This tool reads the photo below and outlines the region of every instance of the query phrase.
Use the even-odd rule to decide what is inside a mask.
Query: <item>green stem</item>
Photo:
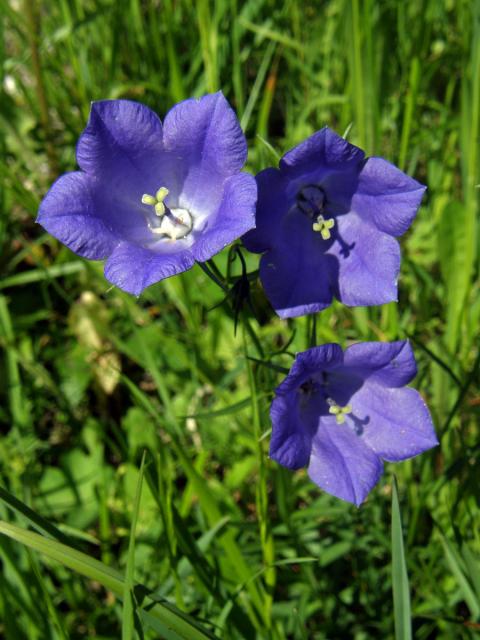
[[[36,90],[40,112],[40,123],[45,135],[45,141],[50,177],[52,180],[56,178],[59,172],[57,156],[50,126],[49,114],[47,96],[44,82],[42,72],[39,43],[40,39],[40,14],[35,0],[25,0],[24,4],[25,12],[28,28],[28,35],[32,58],[32,64],[36,85]]]

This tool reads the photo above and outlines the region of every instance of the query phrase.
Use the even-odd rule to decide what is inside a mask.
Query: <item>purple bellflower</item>
[[[383,471],[383,461],[396,462],[415,456],[438,444],[428,408],[417,391],[404,386],[416,376],[416,365],[413,353],[407,340],[389,343],[374,342],[354,344],[343,352],[338,344],[328,344],[312,348],[297,355],[289,374],[276,390],[270,413],[273,427],[270,449],[270,456],[285,467],[296,469],[307,466],[310,478],[324,491],[359,506],[379,479]]]
[[[404,233],[409,227],[421,202],[425,187],[382,158],[374,157],[366,159],[363,151],[345,140],[330,129],[325,127],[291,150],[280,160],[279,169],[269,168],[257,174],[258,196],[256,227],[243,238],[247,250],[263,254],[260,264],[260,277],[267,296],[278,315],[287,318],[320,311],[330,305],[334,296],[348,306],[380,305],[397,299],[397,281],[400,265],[400,249],[395,237]]]
[[[40,206],[38,221],[46,230],[79,255],[94,260],[106,259],[105,276],[111,283],[136,296],[153,283],[191,268],[195,261],[204,262],[253,227],[257,189],[254,177],[241,171],[247,159],[247,145],[236,115],[220,92],[197,99],[188,99],[173,107],[162,122],[155,113],[142,104],[126,100],[101,101],[92,103],[89,121],[77,144],[77,160],[81,170],[63,175],[52,186]]]

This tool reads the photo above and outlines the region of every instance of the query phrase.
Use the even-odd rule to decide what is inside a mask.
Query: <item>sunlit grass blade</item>
[[[145,459],[145,451],[141,463],[138,478],[133,507],[128,550],[124,587],[123,602],[122,629],[122,640],[132,640],[134,636],[135,617],[134,582],[135,552],[135,535],[140,505],[143,478]]]
[[[59,640],[68,640],[68,635],[65,629],[65,623],[55,606],[47,585],[48,578],[41,573],[39,561],[35,554],[28,548],[26,551],[31,568],[46,608],[48,612],[48,624],[57,632]]]
[[[253,111],[259,97],[262,86],[268,71],[277,45],[275,42],[270,42],[267,46],[261,63],[258,70],[257,75],[244,111],[241,118],[240,123],[243,130],[245,131],[248,127]]]
[[[201,51],[203,59],[206,79],[207,88],[209,92],[215,92],[218,88],[218,69],[217,60],[218,50],[216,25],[213,17],[212,19],[210,3],[206,0],[196,0],[196,10],[200,40]]]
[[[272,144],[263,137],[258,133],[257,133],[256,137],[259,141],[265,148],[269,155],[269,159],[275,166],[279,163],[281,156],[275,149]]]
[[[408,94],[407,93],[403,122],[398,163],[401,169],[405,170],[413,119],[417,98],[420,75],[420,64],[418,59],[416,56],[412,61],[410,70]]]
[[[43,268],[33,269],[25,272],[17,273],[0,281],[0,289],[30,284],[61,277],[68,275],[84,272],[87,268],[85,263],[79,260],[77,260],[66,263]]]
[[[265,623],[268,629],[272,625],[271,610],[273,603],[272,595],[276,584],[276,572],[274,568],[275,554],[274,541],[268,511],[268,499],[264,445],[261,439],[260,409],[258,401],[258,390],[252,363],[247,357],[247,340],[245,326],[243,332],[243,345],[251,396],[253,434],[257,444],[258,470],[259,476],[256,491],[256,500],[257,514],[260,530],[260,538],[264,565],[266,566],[265,575],[266,591],[264,599],[264,613]]]
[[[406,563],[400,507],[399,504],[397,482],[394,475],[392,485],[392,505],[391,528],[392,560],[392,582],[393,594],[394,614],[395,636],[396,640],[412,640],[410,592]]]
[[[124,580],[120,573],[88,555],[73,549],[61,543],[47,539],[40,535],[23,529],[7,522],[0,521],[0,533],[1,533],[90,579],[97,581],[122,599],[125,589]],[[185,640],[203,640],[214,637],[185,614],[169,604],[150,601],[148,607],[141,612],[141,616],[158,630],[162,629],[163,633],[170,633],[170,637]]]
[[[462,553],[469,576],[474,589],[477,601],[480,606],[480,559],[474,554],[469,545],[465,541],[462,546]]]
[[[220,536],[219,541],[223,548],[231,566],[235,568],[239,581],[246,585],[253,605],[251,612],[253,624],[258,623],[258,616],[263,616],[263,592],[256,583],[251,581],[252,574],[251,569],[245,559],[235,539],[235,535],[232,530],[227,530]],[[203,477],[197,471],[174,433],[170,433],[172,447],[189,481],[195,489],[210,526],[215,526],[222,518],[222,514],[216,501]],[[143,406],[156,422],[161,426],[162,422],[159,418],[157,411],[147,396],[124,375],[123,379],[134,399],[138,401],[140,406]],[[168,402],[167,396],[163,395],[164,399]],[[164,418],[168,415],[165,411]],[[162,384],[161,378],[158,383]]]
[[[20,375],[18,358],[16,352],[11,347],[14,340],[14,329],[7,299],[2,295],[0,298],[0,337],[4,343],[6,354],[6,365],[9,405],[14,424],[18,430],[19,438],[29,422],[28,410],[23,396],[22,387],[22,380]]]
[[[244,18],[240,18],[239,22],[245,29],[250,30],[267,39],[293,49],[299,53],[303,53],[303,45],[291,37],[290,37],[279,31],[275,31],[264,26],[255,24]]]
[[[68,545],[70,542],[69,538],[60,530],[47,520],[35,512],[1,486],[0,489],[0,501],[4,503],[7,507],[26,518],[37,530],[50,536],[54,539]]]
[[[442,544],[445,552],[445,557],[452,573],[470,611],[472,616],[476,621],[480,616],[480,601],[471,585],[467,576],[467,571],[463,560],[456,548],[437,524],[441,537]]]

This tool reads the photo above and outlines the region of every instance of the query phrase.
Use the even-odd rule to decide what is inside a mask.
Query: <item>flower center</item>
[[[320,232],[322,239],[326,240],[330,239],[331,235],[330,229],[334,227],[335,221],[333,218],[325,219],[322,215],[318,215],[316,220],[317,221],[313,223],[312,227],[315,232]]]
[[[169,193],[168,189],[162,186],[157,191],[155,196],[148,194],[143,194],[141,201],[143,204],[147,205],[151,208],[146,215],[149,229],[153,234],[163,236],[168,238],[172,241],[187,237],[192,230],[193,226],[193,218],[191,214],[187,209],[179,208],[168,208],[164,202]]]
[[[352,409],[351,405],[340,406],[332,399],[328,398],[327,402],[329,405],[329,413],[335,416],[337,424],[343,424],[345,421],[345,416],[351,413]]]
[[[143,194],[141,201],[144,204],[154,207],[155,213],[158,217],[162,217],[166,211],[166,207],[164,203],[165,198],[169,195],[169,190],[165,187],[160,187],[157,191],[155,196],[147,194]]]
[[[312,221],[312,228],[314,232],[319,232],[323,240],[328,240],[332,237],[330,230],[334,227],[335,223],[334,218],[325,218],[323,214],[325,211],[325,194],[322,188],[317,185],[306,185],[297,193],[297,205],[301,212],[309,217]]]

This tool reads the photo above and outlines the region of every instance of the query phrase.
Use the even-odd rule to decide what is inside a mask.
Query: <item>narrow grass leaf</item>
[[[394,614],[395,636],[396,640],[412,640],[410,594],[404,547],[401,517],[398,495],[397,481],[394,475],[392,486],[392,507],[391,530],[392,558],[392,582],[393,594]]]
[[[466,570],[465,565],[460,555],[437,524],[437,527],[440,532],[442,543],[445,553],[445,557],[458,586],[461,591],[463,596],[472,616],[476,621],[480,616],[480,603],[466,575]]]
[[[0,281],[0,289],[4,289],[24,285],[31,284],[37,282],[48,281],[57,278],[63,277],[68,275],[77,274],[85,271],[86,267],[85,263],[79,260],[43,268],[32,269],[28,271],[18,273],[9,277],[5,278]]]
[[[124,582],[120,573],[97,560],[83,553],[55,541],[49,540],[40,535],[23,529],[7,522],[0,521],[0,532],[18,542],[37,551],[45,556],[90,579],[97,581],[120,598],[122,598],[124,591]],[[171,632],[171,637],[180,638],[186,640],[203,640],[213,637],[208,631],[201,629],[199,625],[185,614],[168,603],[159,603],[150,601],[147,608],[142,611],[142,615],[148,622],[152,619],[156,630],[162,628],[162,633],[166,630]]]
[[[24,517],[34,527],[41,532],[50,536],[54,539],[68,545],[70,542],[69,538],[60,530],[47,520],[35,512],[26,505],[11,494],[4,488],[0,486],[0,501],[4,503],[8,508]]]
[[[463,543],[462,548],[462,555],[464,559],[471,582],[474,588],[477,600],[480,604],[480,562],[479,558],[475,555],[469,546],[465,543]]]
[[[122,631],[122,640],[132,640],[134,636],[135,616],[134,585],[135,545],[135,535],[140,503],[144,469],[145,459],[145,453],[144,451],[140,467],[133,506],[132,518],[129,541],[127,561],[125,576],[123,600]]]

